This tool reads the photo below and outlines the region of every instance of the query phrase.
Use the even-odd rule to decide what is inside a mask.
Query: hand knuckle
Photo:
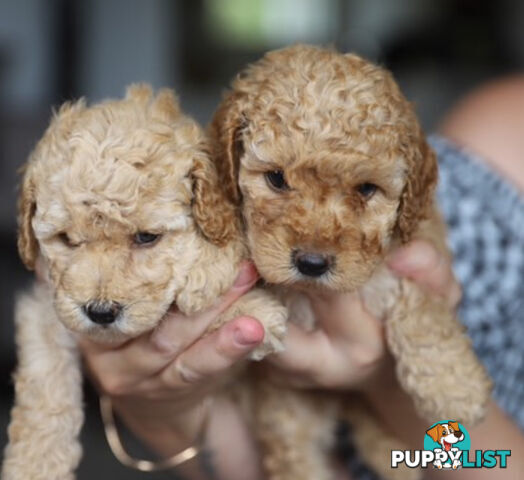
[[[180,360],[177,360],[174,365],[174,367],[180,378],[184,383],[189,384],[194,384],[198,383],[203,379],[203,375]]]
[[[123,395],[128,392],[126,386],[117,376],[107,376],[103,377],[99,380],[100,386],[104,393],[110,396],[114,397]]]
[[[155,353],[159,355],[167,357],[171,357],[177,354],[181,347],[179,343],[175,341],[168,341],[161,339],[156,338],[152,337],[151,344]]]

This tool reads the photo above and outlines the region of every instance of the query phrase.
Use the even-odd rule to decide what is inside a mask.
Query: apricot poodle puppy
[[[401,385],[413,398],[419,413],[431,423],[443,419],[454,419],[470,425],[483,417],[491,384],[457,318],[445,304],[422,291],[408,279],[397,280],[385,266],[385,257],[391,250],[413,238],[427,239],[447,254],[445,230],[435,204],[434,193],[437,180],[436,156],[428,145],[411,105],[406,101],[389,72],[353,54],[342,54],[325,49],[300,45],[270,52],[237,76],[209,126],[216,150],[216,163],[226,195],[239,207],[252,257],[263,279],[291,304],[291,321],[305,323],[309,290],[360,291],[368,310],[384,321],[388,346],[396,360],[396,372]],[[272,408],[262,407],[259,414],[263,428],[260,434],[266,449],[265,465],[271,479],[318,480],[333,477],[325,454],[337,415],[332,405],[322,412],[316,399],[307,399],[307,394],[274,392]],[[366,459],[386,477],[408,478],[420,472],[401,472],[390,469],[390,442],[355,400],[354,405],[338,403],[354,426],[356,441]],[[282,415],[284,408],[294,412],[294,417]]]
[[[16,398],[2,473],[2,480],[72,480],[81,455],[78,435],[82,422],[81,375],[76,340],[81,335],[100,342],[119,342],[139,335],[156,327],[173,302],[183,313],[190,314],[208,307],[234,282],[239,263],[246,253],[232,206],[218,188],[216,171],[209,157],[207,141],[199,125],[181,113],[175,95],[167,89],[155,95],[148,86],[132,86],[123,100],[111,101],[88,107],[81,101],[64,105],[58,112],[31,156],[25,170],[19,205],[19,250],[26,267],[33,269],[36,263],[45,280],[37,282],[31,293],[23,294],[17,303],[16,320],[19,362],[15,378]],[[222,316],[214,328],[239,313],[248,312],[261,320],[266,330],[265,342],[252,355],[256,359],[281,348],[287,310],[263,290],[253,290],[245,295]]]

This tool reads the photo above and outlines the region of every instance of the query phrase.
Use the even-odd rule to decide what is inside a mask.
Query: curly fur
[[[24,263],[32,269],[38,260],[46,280],[18,300],[16,316],[19,363],[15,377],[16,395],[2,475],[3,480],[72,480],[81,455],[78,434],[82,423],[81,380],[76,341],[79,334],[100,342],[122,341],[139,335],[156,327],[173,302],[184,313],[191,314],[208,307],[233,283],[240,261],[246,254],[233,205],[226,199],[218,185],[217,173],[209,157],[207,140],[199,126],[181,113],[176,98],[171,90],[162,90],[155,96],[147,85],[129,87],[126,99],[106,102],[89,107],[82,101],[65,104],[56,114],[25,168],[19,203],[19,250]],[[248,313],[260,319],[267,330],[264,342],[251,356],[258,359],[273,351],[281,349],[287,310],[268,292],[255,289],[245,295],[219,319],[213,329],[236,314]],[[82,307],[92,301],[116,301],[124,307],[116,321],[104,326],[92,322]],[[132,240],[139,231],[161,235],[153,245],[138,245]]]
[[[215,115],[210,130],[215,146],[216,163],[225,194],[240,208],[252,257],[265,281],[278,287],[283,297],[297,296],[292,290],[328,289],[338,291],[361,289],[367,308],[385,322],[388,344],[396,360],[399,382],[413,397],[418,410],[430,423],[443,418],[456,418],[469,425],[483,417],[490,390],[490,382],[475,356],[468,339],[451,310],[422,292],[411,282],[394,278],[384,265],[384,258],[394,247],[415,237],[430,239],[446,256],[445,232],[434,203],[434,192],[437,179],[437,164],[411,105],[406,101],[389,72],[353,54],[346,55],[320,48],[299,45],[271,52],[239,74]],[[291,422],[315,423],[318,419],[290,417],[283,421],[276,405],[272,408],[260,407],[261,439],[267,451],[265,464],[272,479],[331,479],[331,473],[323,453],[326,442],[319,440],[326,432],[305,428],[291,440],[288,435]],[[330,255],[334,260],[329,272],[317,278],[303,276],[292,263],[293,253],[296,249]],[[338,402],[356,426],[357,445],[385,445],[373,432],[379,431],[366,410]],[[389,457],[379,456],[388,448],[370,449],[361,452],[374,467],[392,477],[398,474],[389,469]],[[277,191],[267,183],[265,172],[282,170],[289,188]],[[300,412],[297,404],[309,401],[306,394],[287,393],[287,409]],[[333,416],[313,407],[308,415],[317,417],[323,414],[325,429],[332,429]],[[377,184],[378,190],[368,199],[359,193],[358,187],[365,183]],[[295,459],[305,460],[301,452],[309,452],[305,472]],[[400,473],[406,478],[417,473],[412,470]],[[302,322],[301,317],[292,312],[292,320]],[[281,392],[274,392],[278,399],[284,398]]]

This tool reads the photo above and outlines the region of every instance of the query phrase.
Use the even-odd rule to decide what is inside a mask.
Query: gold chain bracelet
[[[126,451],[120,439],[115,420],[111,401],[109,397],[102,395],[100,397],[100,411],[104,426],[105,435],[110,448],[115,457],[125,466],[144,472],[152,472],[166,470],[174,468],[195,457],[200,453],[200,448],[195,446],[191,446],[185,449],[169,458],[157,461],[132,458]],[[207,398],[203,405],[204,412],[204,416],[196,442],[200,442],[205,432],[209,417],[210,402]]]

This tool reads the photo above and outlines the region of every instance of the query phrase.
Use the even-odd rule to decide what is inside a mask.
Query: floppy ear
[[[44,135],[35,148],[26,164],[21,171],[23,177],[18,198],[18,248],[22,261],[28,269],[33,270],[39,253],[38,244],[32,226],[32,220],[36,210],[35,178],[34,169],[34,164],[50,156],[56,156],[58,148],[57,143],[68,135],[77,117],[85,108],[85,99],[80,99],[74,102],[66,102],[54,113],[49,126]]]
[[[32,226],[32,219],[36,210],[35,189],[30,166],[26,165],[23,169],[24,175],[19,194],[18,201],[18,241],[17,239],[19,253],[22,260],[26,267],[30,270],[34,270],[36,260],[38,256],[38,244]]]
[[[434,441],[438,443],[442,435],[443,427],[439,424],[438,424],[426,431],[426,435],[427,433],[433,440]]]
[[[407,180],[401,196],[396,225],[395,230],[400,237],[403,243],[408,242],[417,228],[420,221],[424,219],[428,214],[432,205],[434,193],[438,178],[438,170],[436,156],[425,140],[424,136],[421,132],[418,148],[407,147],[405,157],[408,164]]]
[[[223,246],[239,234],[238,219],[235,211],[235,207],[226,197],[222,188],[219,187],[219,181],[216,170],[210,159],[205,154],[195,159],[191,174],[193,182],[193,194],[192,209],[193,217],[197,226],[205,237],[211,242],[219,246]]]
[[[217,169],[221,185],[230,201],[237,205],[241,203],[241,193],[238,186],[238,176],[240,159],[244,151],[244,147],[242,139],[242,134],[247,125],[247,120],[244,115],[243,108],[246,101],[245,94],[237,92],[230,92],[222,101],[212,120],[210,127],[210,135],[213,143],[212,147],[214,151],[214,159]]]
[[[458,426],[458,422],[453,421],[449,421],[448,424],[451,425],[454,430],[455,431],[459,431],[460,429],[459,424]]]

